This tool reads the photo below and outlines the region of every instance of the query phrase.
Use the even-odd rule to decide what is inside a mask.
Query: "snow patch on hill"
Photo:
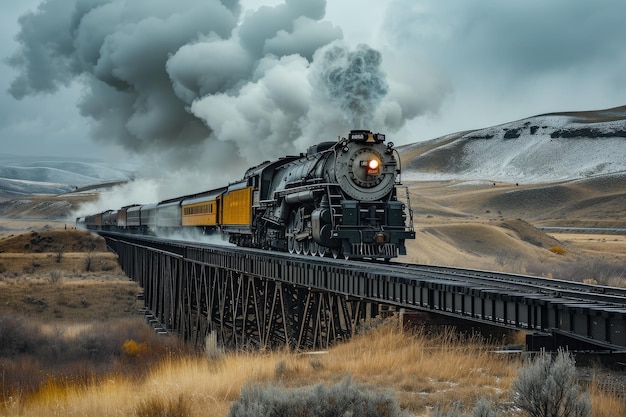
[[[403,180],[447,180],[456,179],[535,183],[575,179],[626,171],[626,120],[591,123],[581,123],[571,116],[559,115],[548,115],[535,117],[467,133],[452,141],[441,141],[442,145],[423,153],[408,164],[409,168],[403,171]],[[420,145],[413,144],[411,150]]]
[[[132,177],[135,168],[130,164],[113,165],[100,161],[85,159],[73,159],[20,157],[7,155],[0,155],[0,197],[17,197],[40,194],[57,194],[69,192],[77,187],[106,182],[127,180]]]

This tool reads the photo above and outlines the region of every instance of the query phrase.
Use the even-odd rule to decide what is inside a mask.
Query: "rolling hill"
[[[133,174],[133,167],[124,165],[118,166],[91,159],[42,158],[6,155],[0,154],[0,198],[13,198],[37,195],[62,194],[87,185],[108,182],[129,180]]]
[[[546,114],[479,130],[456,133],[429,141],[412,144],[398,148],[403,161],[403,180],[449,180],[454,179],[500,181],[511,183],[538,183],[578,179],[617,173],[626,173],[626,106],[604,110],[594,111]]]

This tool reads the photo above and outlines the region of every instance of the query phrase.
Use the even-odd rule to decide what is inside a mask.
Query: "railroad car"
[[[142,227],[141,218],[141,205],[137,204],[128,208],[126,212],[126,229],[132,231],[143,231],[141,225]],[[123,230],[125,226],[121,226]],[[86,226],[89,227],[89,225]]]
[[[218,230],[219,224],[218,214],[220,211],[220,205],[221,199],[217,200],[227,188],[222,188],[198,195],[190,196],[183,199],[181,204],[182,210],[182,226],[199,228],[204,234],[212,233]]]
[[[117,221],[117,215],[118,211],[116,210],[108,210],[102,213],[102,220],[101,220],[103,228],[106,230],[111,230],[115,228],[116,228],[118,222]]]
[[[158,234],[194,228],[204,233],[220,233],[231,242],[241,246],[287,251],[298,254],[387,260],[406,253],[405,240],[415,238],[407,192],[405,202],[398,195],[400,180],[400,159],[392,143],[386,143],[385,135],[364,130],[354,130],[345,138],[312,146],[305,153],[265,162],[248,170],[241,180],[220,188],[167,200],[154,204],[129,206],[88,216],[80,220],[89,229]]]
[[[182,222],[181,202],[183,198],[178,198],[159,203],[156,207],[155,214],[156,212],[155,225],[157,233],[168,233],[181,228]]]
[[[118,210],[117,219],[117,226],[120,228],[124,229],[128,227],[128,211],[130,208],[138,206],[139,205],[131,205],[129,206],[125,206],[121,208]]]

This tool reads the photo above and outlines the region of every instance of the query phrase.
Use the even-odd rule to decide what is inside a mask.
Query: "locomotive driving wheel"
[[[300,207],[299,209],[291,212],[287,231],[288,237],[288,249],[290,253],[302,254],[303,253],[308,254],[310,250],[308,244],[308,240],[298,240],[298,236],[301,235],[305,228],[304,207]]]
[[[311,239],[309,245],[310,243],[310,254],[313,256],[317,256],[319,252],[319,247],[318,243],[314,240]]]
[[[319,255],[324,257],[327,248],[319,245],[316,241],[311,238],[311,232],[312,226],[310,216],[307,220],[306,208],[303,206],[295,210],[291,211],[286,232],[288,248],[289,253],[301,254],[315,256]]]
[[[302,254],[304,251],[304,241],[298,239],[298,235],[303,231],[304,227],[304,208],[300,207],[295,214],[294,228],[294,232],[295,252],[298,254]]]
[[[288,251],[293,254],[295,251],[296,242],[295,235],[295,212],[291,211],[289,218],[289,221],[287,229],[287,235]]]

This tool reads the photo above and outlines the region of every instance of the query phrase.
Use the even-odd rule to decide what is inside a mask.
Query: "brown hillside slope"
[[[409,260],[416,262],[534,274],[577,280],[588,279],[611,285],[624,285],[626,274],[626,236],[619,234],[546,233],[537,226],[615,227],[626,228],[626,186],[617,178],[600,178],[552,184],[522,185],[468,181],[408,182],[418,239],[407,243]]]

